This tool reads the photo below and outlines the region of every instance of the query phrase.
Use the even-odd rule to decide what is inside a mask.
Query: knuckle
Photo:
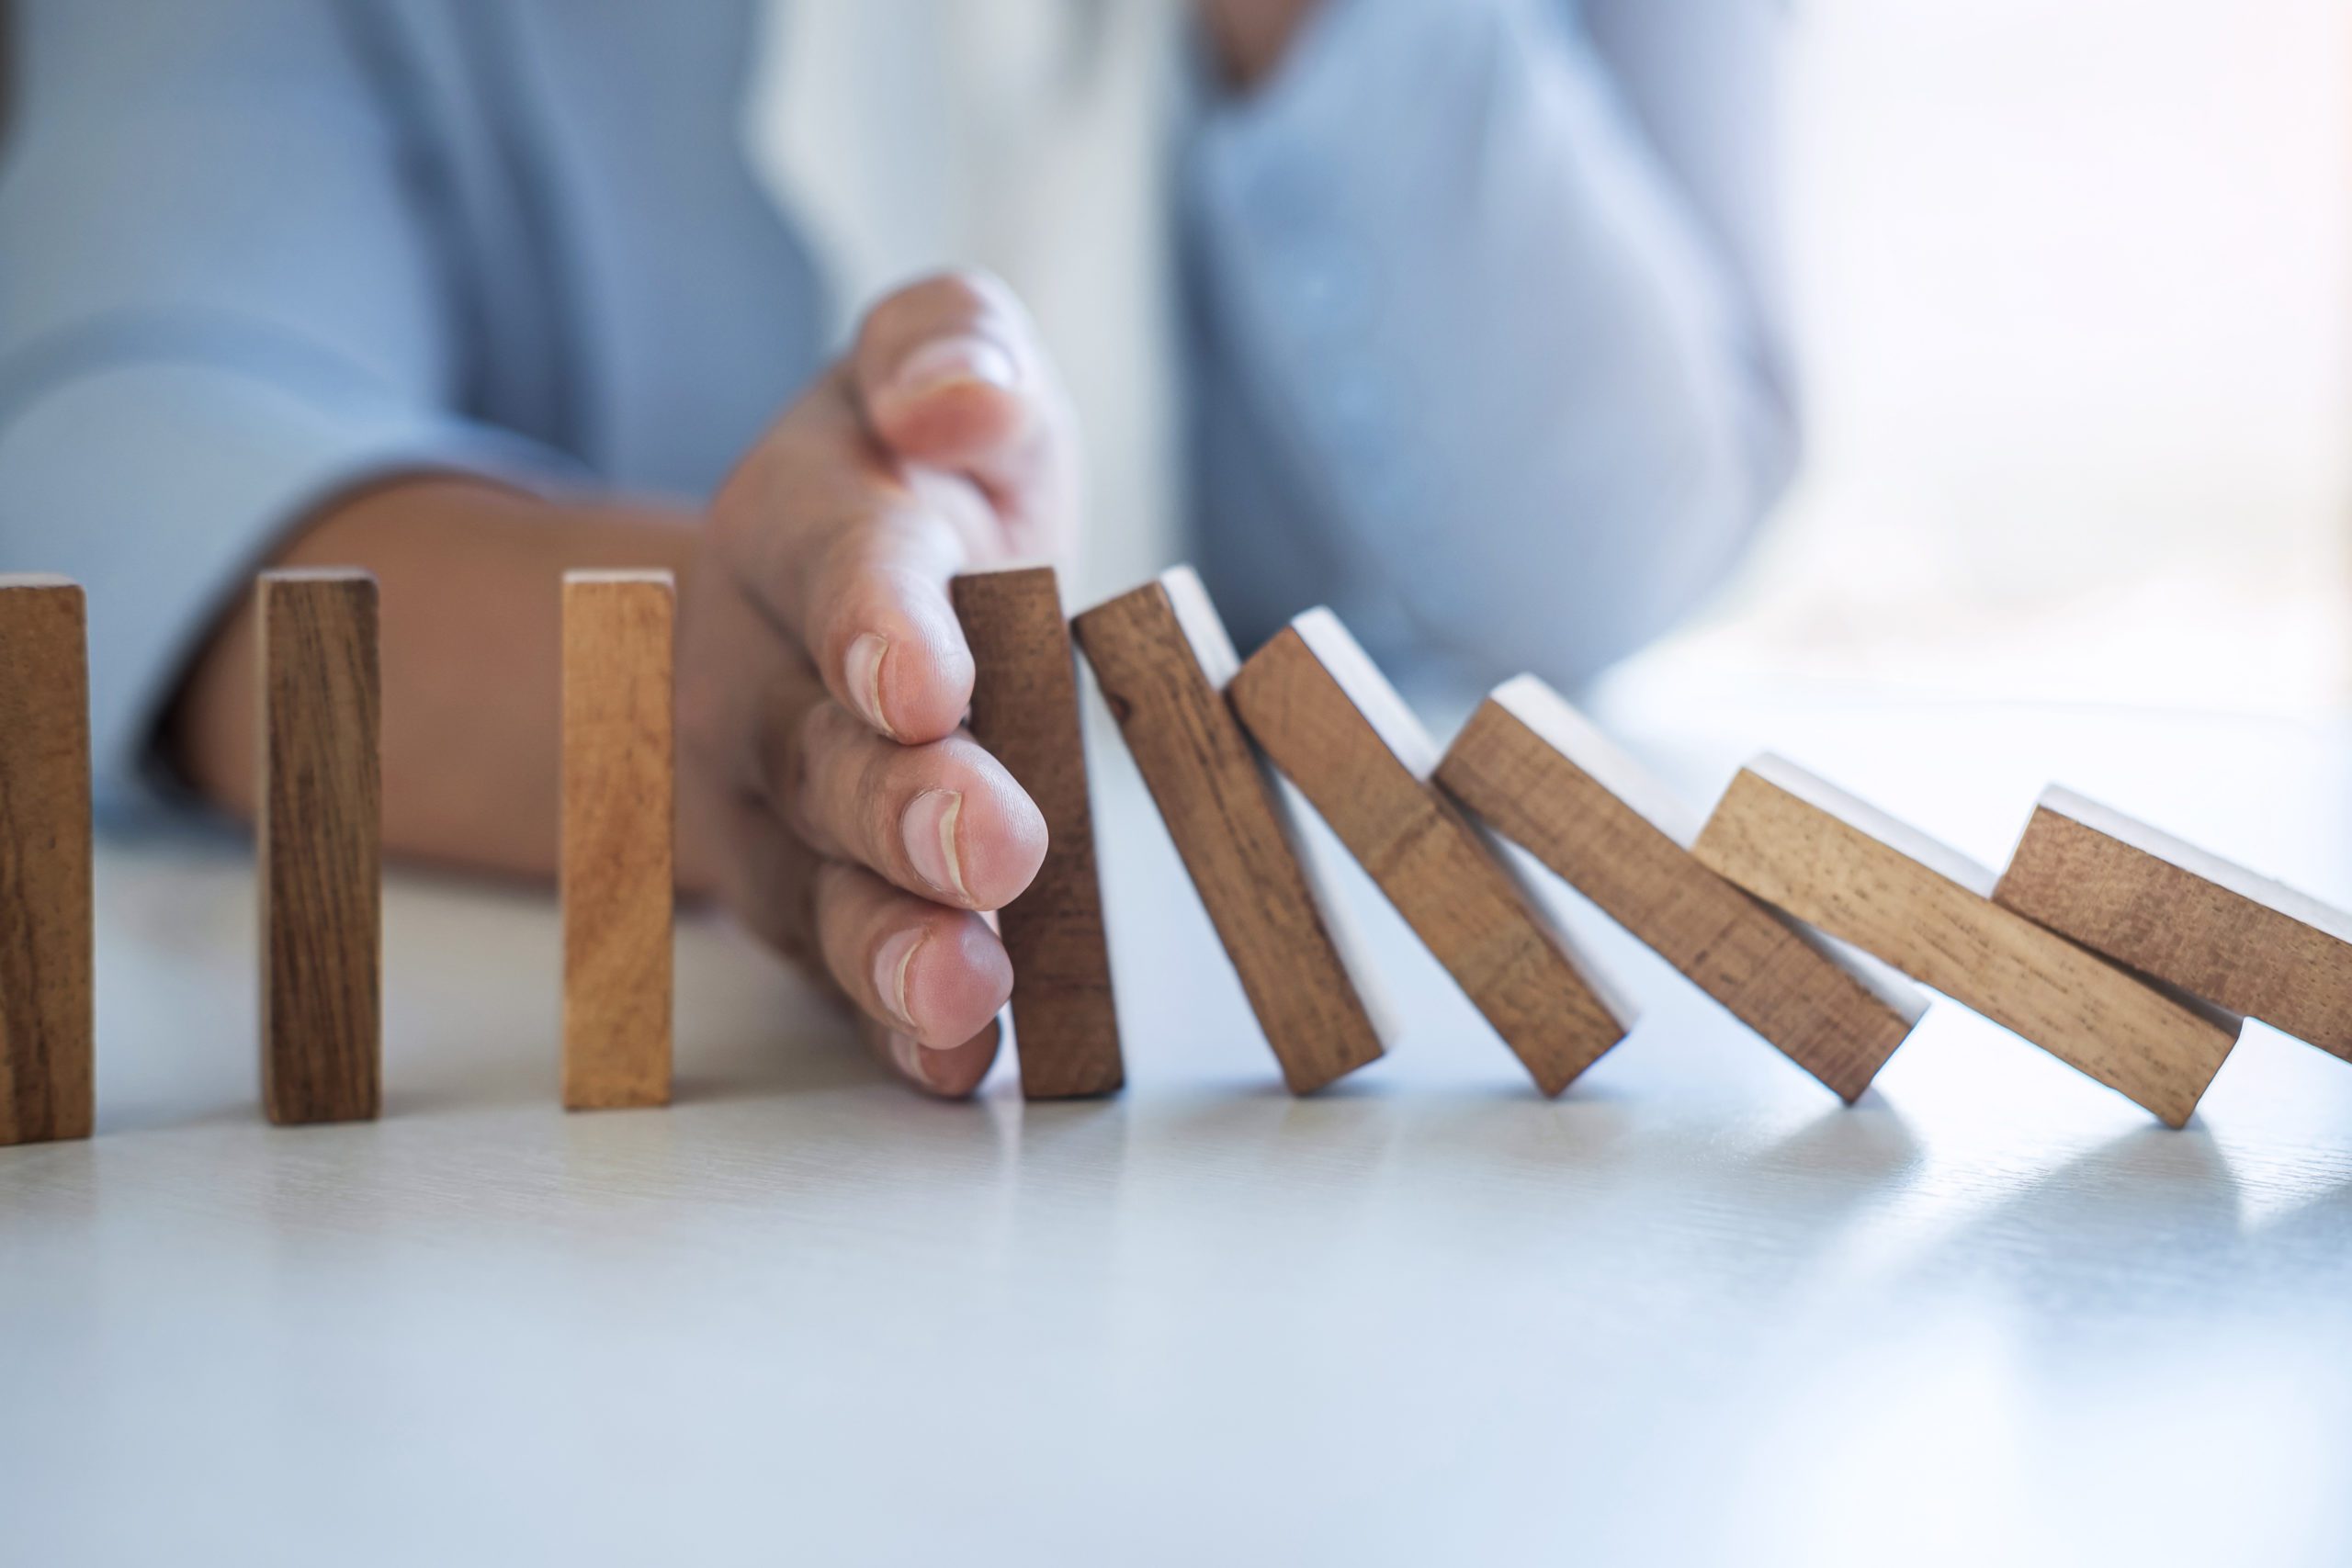
[[[899,824],[903,808],[899,770],[902,758],[890,753],[903,750],[888,741],[869,748],[857,771],[856,784],[859,799],[859,817],[865,838],[877,863],[897,867],[907,862]]]
[[[854,869],[838,861],[828,860],[819,863],[809,883],[809,917],[829,959],[855,945],[859,937],[859,912]]]
[[[818,567],[809,579],[813,601],[810,623],[815,631],[811,649],[827,671],[839,669],[853,639],[863,631],[899,618],[899,611],[927,589],[927,573],[904,558],[907,547],[895,537],[896,526],[877,517],[844,532],[824,547]]]
[[[1012,298],[1012,291],[1002,279],[986,268],[960,267],[939,272],[919,285],[932,291],[935,299],[942,306],[980,310],[1002,308]]]
[[[944,319],[999,314],[1018,321],[1023,319],[1012,288],[994,274],[982,268],[963,267],[938,271],[915,279],[886,295],[866,311],[859,329],[859,346],[862,353],[886,347],[910,333]]]
[[[829,782],[846,749],[853,741],[856,722],[835,701],[829,698],[811,704],[794,727],[790,745],[798,761],[800,772],[809,779]]]
[[[775,765],[778,803],[804,837],[813,842],[829,842],[832,836],[828,830],[832,797],[832,762],[841,743],[833,716],[841,710],[830,700],[812,704],[798,718],[784,727]]]
[[[1001,279],[987,269],[968,266],[943,269],[918,279],[903,291],[903,298],[936,311],[985,310],[994,308],[1011,297],[1011,291]]]

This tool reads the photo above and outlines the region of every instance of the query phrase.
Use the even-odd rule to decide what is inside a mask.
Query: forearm
[[[556,863],[560,746],[560,573],[574,568],[653,567],[684,572],[695,536],[690,517],[650,508],[554,503],[465,477],[424,475],[366,491],[336,505],[287,540],[273,566],[358,566],[375,572],[381,588],[383,840],[389,853],[531,877],[551,875]],[[165,744],[182,772],[207,798],[240,817],[250,817],[255,796],[255,619],[248,601],[222,623],[196,660],[166,720]]]

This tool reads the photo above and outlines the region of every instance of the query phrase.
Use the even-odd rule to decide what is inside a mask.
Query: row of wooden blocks
[[[2043,795],[2005,873],[1996,875],[1775,757],[1745,768],[1703,823],[1542,682],[1523,676],[1496,690],[1444,751],[1330,614],[1309,611],[1243,662],[1194,576],[1182,568],[1069,620],[1050,568],[967,574],[953,590],[978,670],[970,728],[1039,805],[1050,846],[1036,880],[999,916],[1016,978],[1012,1008],[1023,1093],[1046,1099],[1114,1092],[1125,1076],[1092,834],[1072,638],[1083,651],[1293,1091],[1307,1093],[1382,1055],[1388,1017],[1301,837],[1295,786],[1549,1095],[1558,1093],[1627,1032],[1634,1016],[1620,990],[1553,920],[1494,840],[1513,840],[1844,1100],[1857,1099],[1926,1010],[1904,974],[1991,1019],[2181,1126],[2251,1016],[2352,1060],[2352,917],[2061,789]],[[262,1048],[266,1111],[280,1123],[373,1117],[380,1101],[376,586],[363,572],[272,572],[260,579]],[[672,588],[665,573],[571,573],[564,581],[564,1103],[577,1109],[666,1103],[671,1063],[673,867]],[[56,579],[0,578],[0,1143],[86,1135],[91,1125],[90,816],[84,608],[79,588]]]

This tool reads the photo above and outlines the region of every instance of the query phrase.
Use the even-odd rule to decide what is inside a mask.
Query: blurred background
[[[1925,694],[2300,712],[2335,707],[2352,693],[2352,5],[2323,0],[1811,0],[1797,7],[1790,73],[1792,236],[1809,414],[1809,457],[1798,487],[1738,582],[1700,621],[1617,671],[1609,687],[1615,704],[1797,678]]]
[[[1795,680],[1915,695],[2110,702],[2292,714],[2332,708],[2352,698],[2352,6],[2335,0],[1808,0],[1796,6],[1788,75],[1790,235],[1807,408],[1807,458],[1798,486],[1735,584],[1692,624],[1614,672],[1606,692],[1619,709]],[[0,126],[5,126],[7,31],[0,25]]]

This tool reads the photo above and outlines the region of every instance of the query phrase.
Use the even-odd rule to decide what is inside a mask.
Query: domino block
[[[952,599],[977,665],[969,728],[1038,806],[1049,833],[1046,856],[1030,887],[999,912],[1000,929],[1015,975],[1012,1005],[1023,1094],[1033,1100],[1110,1094],[1123,1086],[1124,1071],[1093,839],[1074,656],[1056,574],[1048,566],[968,573],[954,579]]]
[[[89,1137],[94,1122],[94,1049],[91,769],[85,594],[79,586],[54,576],[0,575],[0,1145]]]
[[[1712,873],[1688,852],[1699,822],[1662,784],[1538,679],[1524,675],[1495,689],[1450,746],[1435,774],[1441,786],[1501,835],[1521,846],[1842,1099],[1854,1101],[1926,1010],[1916,989],[1836,953],[1814,933]]]
[[[562,588],[562,763],[560,890],[564,924],[563,1103],[571,1111],[667,1105],[672,1085],[674,848],[673,579],[668,571],[571,571]]]
[[[1382,1055],[1386,1017],[1364,967],[1349,953],[1346,932],[1302,842],[1292,807],[1251,747],[1224,696],[1240,660],[1196,575],[1182,567],[1078,616],[1073,628],[1293,1093],[1306,1093]]]
[[[261,1007],[264,1103],[272,1122],[286,1124],[373,1119],[380,1106],[380,816],[378,590],[372,575],[348,570],[294,570],[263,573],[256,589],[260,629],[257,846],[263,972]]]
[[[2352,1060],[2352,916],[2063,788],[2052,787],[2041,799],[2010,863],[1995,889],[1996,901],[2121,964],[2232,1012],[2258,1019],[2341,1057]]]
[[[2151,1111],[2170,1126],[2183,1125],[2234,1042],[2234,1032],[2045,928],[1994,902],[1993,873],[1778,758],[1765,757],[1739,773],[1697,839],[1692,852],[1702,863],[1754,895],[1880,958],[2025,1038]]]
[[[1437,748],[1408,707],[1330,611],[1318,608],[1301,615],[1242,666],[1228,688],[1231,703],[1250,733],[1307,798],[1549,1096],[1557,1094],[1626,1032],[1634,1015],[1595,967],[1574,949],[1476,826],[1432,784]]]

